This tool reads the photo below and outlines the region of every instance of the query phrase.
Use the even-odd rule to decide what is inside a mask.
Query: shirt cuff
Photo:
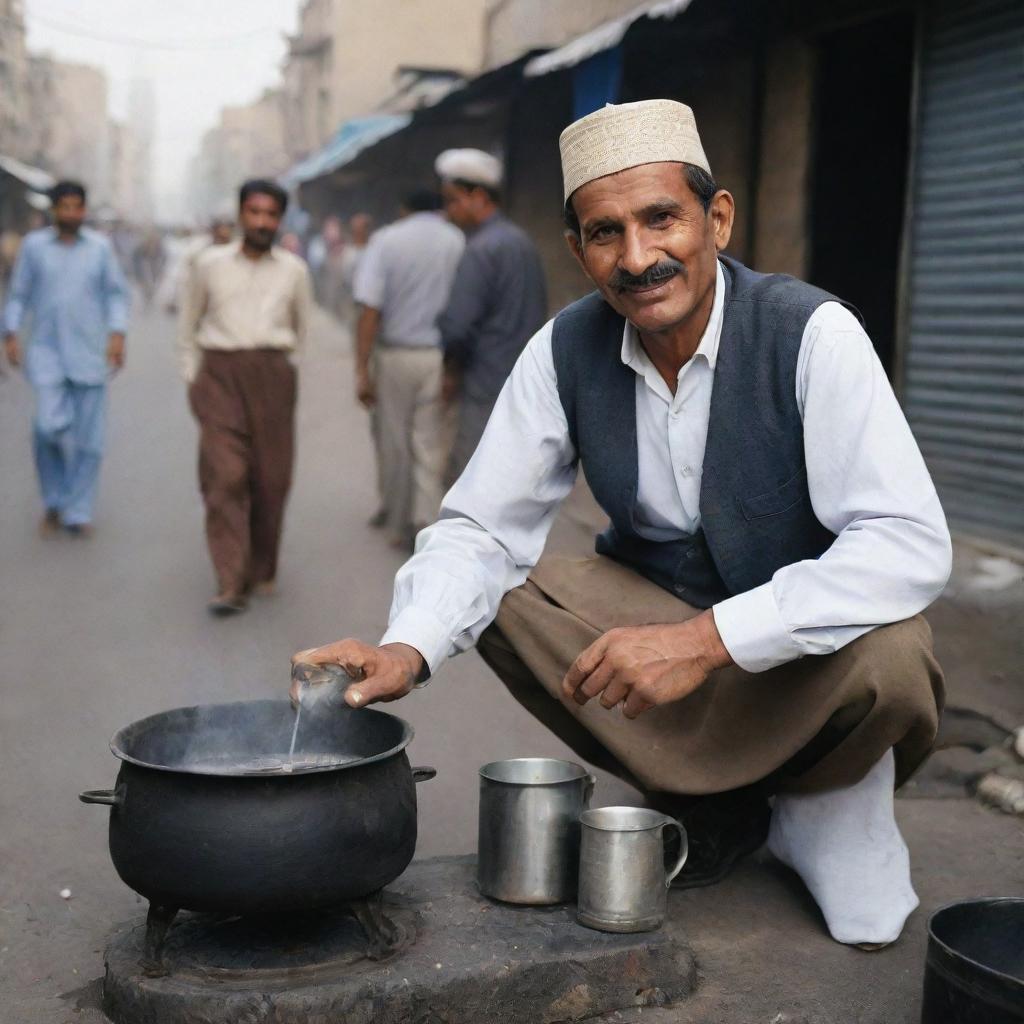
[[[753,673],[762,672],[799,658],[803,652],[791,635],[782,619],[774,594],[771,582],[732,597],[712,607],[714,619],[723,643],[736,664],[743,670]]]
[[[431,612],[412,606],[408,606],[400,611],[390,624],[380,641],[380,645],[391,643],[403,643],[416,649],[425,660],[432,676],[450,653],[452,643],[448,628]]]

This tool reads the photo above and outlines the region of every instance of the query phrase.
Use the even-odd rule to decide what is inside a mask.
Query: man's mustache
[[[644,271],[640,275],[635,275],[621,268],[614,271],[609,280],[609,285],[618,290],[635,290],[653,286],[678,274],[682,274],[685,280],[688,275],[684,264],[674,258],[666,257]]]

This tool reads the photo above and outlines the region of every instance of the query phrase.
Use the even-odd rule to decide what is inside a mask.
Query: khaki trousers
[[[206,510],[206,536],[220,594],[243,594],[253,585],[275,579],[285,505],[291,482],[294,456],[294,414],[297,390],[297,375],[285,351],[265,349],[237,351],[204,351],[201,367],[189,390],[190,405],[200,426],[199,479]]]
[[[935,737],[944,697],[942,674],[932,654],[930,629],[922,616],[876,629],[831,655],[809,657],[754,675],[734,666],[714,673],[696,692],[678,702],[649,710],[633,721],[593,700],[583,707],[560,700],[560,681],[578,654],[609,629],[629,625],[682,622],[700,613],[641,576],[603,556],[580,559],[545,556],[524,585],[506,594],[494,623],[482,636],[477,648],[518,701],[567,743],[580,757],[620,776],[643,791],[696,795],[722,792],[767,780],[772,791],[813,792],[848,786],[860,781],[890,748],[894,748],[897,784],[902,783],[927,756]]]
[[[382,506],[387,514],[386,527],[396,540],[405,540],[412,530],[436,520],[442,497],[442,476],[448,449],[446,420],[440,397],[443,354],[437,347],[403,347],[377,345],[374,351],[373,369],[376,393],[375,428],[378,444]]]

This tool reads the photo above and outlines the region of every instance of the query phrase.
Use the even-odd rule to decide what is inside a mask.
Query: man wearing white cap
[[[871,948],[894,941],[918,901],[911,884],[907,849],[894,820],[893,791],[926,757],[934,738],[944,690],[921,611],[940,593],[950,570],[950,540],[935,489],[858,315],[833,296],[787,276],[757,274],[724,255],[734,217],[733,198],[715,185],[689,107],[659,100],[607,107],[567,127],[561,138],[569,248],[599,290],[564,310],[531,340],[504,390],[471,466],[446,497],[439,522],[421,535],[417,553],[398,574],[389,629],[377,649],[350,639],[303,655],[309,660],[339,663],[362,679],[346,693],[351,706],[400,697],[455,653],[475,644],[517,699],[585,758],[633,783],[651,804],[681,816],[690,834],[691,860],[681,877],[688,886],[712,883],[761,842],[803,877],[836,940]],[[580,466],[610,521],[592,559],[541,558],[547,531]]]
[[[442,152],[435,161],[447,215],[467,236],[467,245],[457,272],[447,307],[439,319],[446,370],[446,399],[458,399],[458,420],[448,471],[449,481],[461,475],[476,448],[501,389],[529,338],[539,329],[548,315],[545,283],[539,256],[530,238],[501,212],[499,205],[503,168],[498,158],[477,149],[453,149]]]

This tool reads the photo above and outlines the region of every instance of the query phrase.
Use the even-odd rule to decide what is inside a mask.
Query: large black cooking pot
[[[1024,898],[989,898],[957,902],[937,910],[928,921],[928,943],[921,1024],[1024,1024]]]
[[[324,909],[357,900],[387,885],[404,871],[413,857],[417,833],[415,782],[434,776],[433,768],[411,768],[405,750],[414,733],[406,721],[374,709],[331,708],[318,714],[305,709],[298,733],[294,769],[289,771],[288,754],[295,714],[289,702],[271,700],[182,708],[154,715],[120,730],[111,741],[111,751],[122,761],[114,790],[81,793],[83,802],[110,805],[109,842],[113,864],[123,881],[157,907],[238,914],[267,914]]]

